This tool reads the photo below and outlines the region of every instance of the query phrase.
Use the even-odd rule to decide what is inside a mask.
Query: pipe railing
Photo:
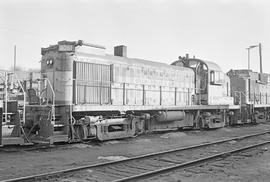
[[[7,122],[7,113],[8,115],[7,111],[8,113],[7,108],[8,96],[7,81],[8,81],[7,77],[7,73],[5,71],[5,122]]]
[[[50,82],[47,78],[44,78],[44,80],[48,83],[53,96],[52,103],[52,120],[55,121],[55,93],[51,83]]]
[[[5,95],[5,99],[4,97],[5,105],[5,109],[4,113],[5,117],[5,121],[7,121],[8,109],[7,110],[8,106],[7,107],[8,103],[8,76],[12,74],[13,74],[15,78],[15,80],[19,85],[19,86],[23,93],[24,98],[23,103],[23,114],[22,119],[24,124],[25,122],[25,114],[26,98],[26,93],[22,84],[21,85],[21,81],[18,78],[18,77],[15,73],[11,72],[10,73],[6,72],[3,74],[4,73],[0,73],[0,76],[1,78],[4,77]],[[14,78],[11,79],[14,80]]]
[[[23,123],[25,123],[25,118],[26,112],[25,114],[26,100],[26,93],[22,84],[21,85],[21,81],[19,80],[17,75],[15,74],[17,73],[13,73],[16,78],[16,80],[18,83],[23,92],[24,97],[23,106]]]
[[[6,72],[2,73],[0,71],[0,76],[4,83],[5,93],[5,97],[3,99],[5,103],[4,113],[5,117],[5,123],[7,120],[7,102],[8,98],[7,91],[7,73]]]
[[[250,95],[249,97],[248,94],[249,96],[249,92],[246,93],[241,91],[233,91],[234,94],[233,95],[234,99],[238,98],[240,99],[239,104],[239,106],[242,102],[242,97],[243,95],[247,104],[269,104],[270,98],[269,100],[270,96],[266,94],[268,93],[262,94],[263,93],[255,94],[255,93]]]
[[[111,92],[114,91],[122,91],[118,93],[122,95],[122,104],[116,104],[119,105],[125,105],[126,103],[126,99],[128,92],[140,92],[140,94],[141,98],[137,97],[142,100],[141,101],[142,105],[145,105],[145,95],[148,94],[159,94],[159,104],[157,105],[162,105],[164,100],[163,98],[166,93],[166,97],[173,98],[174,101],[170,104],[174,105],[178,105],[179,95],[181,98],[181,102],[183,102],[187,105],[192,105],[192,92],[189,87],[186,91],[180,91],[176,89],[179,87],[173,87],[163,86],[167,88],[165,89],[167,90],[162,89],[159,87],[157,87],[153,89],[145,89],[145,86],[150,86],[152,85],[138,84],[128,84],[134,86],[131,88],[127,88],[125,83],[115,83],[121,85],[113,86],[112,88],[112,83],[109,82],[103,85],[99,82],[93,82],[92,84],[88,83],[86,84],[82,83],[78,83],[78,81],[74,79],[75,88],[74,93],[75,91],[74,97],[75,95],[74,103],[77,104],[87,104],[88,102],[85,95],[89,92],[85,91],[89,88],[95,89],[94,92],[99,95],[98,96],[94,98],[95,97],[90,97],[93,98],[89,100],[93,100],[88,104],[112,104],[111,101],[112,97]],[[103,98],[104,94],[102,97],[102,92],[103,92],[107,93],[107,97]],[[84,95],[82,96],[84,97],[79,96],[78,93],[79,92]],[[140,88],[136,88],[135,86],[141,86]],[[77,90],[81,88],[81,91]],[[167,94],[169,94],[172,96],[168,96]],[[121,99],[117,100],[120,101]]]
[[[236,98],[238,97],[239,98],[239,102],[238,105],[242,105],[242,95],[245,96],[245,94],[241,91],[233,91],[234,94],[233,94],[235,101],[236,104]]]

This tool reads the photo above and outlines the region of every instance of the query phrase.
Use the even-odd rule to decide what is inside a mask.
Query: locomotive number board
[[[59,45],[58,51],[62,52],[69,51],[74,51],[74,45]]]

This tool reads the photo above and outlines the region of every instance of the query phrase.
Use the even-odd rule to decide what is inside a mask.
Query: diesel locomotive
[[[127,47],[122,45],[114,47],[114,55],[107,54],[104,46],[78,41],[61,41],[54,45],[41,49],[41,69],[40,78],[36,80],[37,86],[29,88],[22,84],[23,91],[25,96],[23,109],[19,110],[20,105],[17,100],[14,107],[9,106],[8,101],[4,100],[3,109],[7,113],[9,108],[13,108],[15,113],[8,118],[6,113],[1,125],[14,125],[12,130],[1,137],[2,145],[11,142],[10,138],[20,138],[21,143],[29,143],[43,141],[51,143],[81,141],[96,139],[101,141],[135,136],[142,133],[191,128],[195,129],[212,128],[218,128],[233,124],[264,122],[268,120],[269,115],[270,89],[270,75],[262,73],[257,73],[250,70],[230,70],[226,75],[216,63],[193,58],[186,57],[180,57],[170,65],[162,63],[127,57]]]

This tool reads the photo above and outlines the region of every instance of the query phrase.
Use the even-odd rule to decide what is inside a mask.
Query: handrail
[[[123,85],[112,88],[112,86],[110,85],[106,86],[94,85],[90,86],[84,85],[79,85],[81,86],[95,88],[106,88],[111,90],[109,91],[118,90],[122,90],[122,98],[123,98],[121,102],[123,102],[124,105],[125,96],[124,96],[127,91],[140,91],[142,96],[142,105],[145,105],[144,102],[146,91],[147,93],[149,92],[160,93],[161,91],[159,86],[159,88],[151,89],[144,89],[144,86],[146,85],[142,85],[141,84],[142,88],[134,88],[136,87],[128,88],[124,87],[124,82]],[[177,99],[176,95],[180,94],[184,94],[181,100],[181,102],[185,102],[186,105],[192,105],[192,97],[193,89],[191,92],[191,90],[187,88],[187,91],[179,91],[175,89],[178,87],[165,87],[167,88],[166,90],[162,90],[162,93],[169,93],[174,94],[174,103],[177,103]],[[76,89],[75,89],[74,93],[75,97],[74,101],[73,101],[75,105],[79,103],[82,104],[86,104],[85,98],[79,101],[79,99],[77,96],[77,91],[76,91],[78,84],[76,81],[74,84]],[[103,102],[100,97],[95,101],[92,102],[93,105],[93,103],[102,105],[105,104],[111,104],[110,99],[111,101],[111,93],[107,96],[109,97],[109,101],[107,101]],[[159,96],[160,100],[161,99],[163,98]],[[131,84],[134,85],[136,84]]]
[[[4,77],[4,82],[5,94],[5,98],[3,98],[5,103],[5,109],[4,107],[5,111],[4,110],[5,117],[5,122],[7,122],[7,116],[8,112],[7,109],[8,95],[7,84],[8,86],[7,81],[8,81],[7,76],[7,72],[3,72],[5,73],[0,73],[0,76],[3,77]]]
[[[260,99],[257,99],[255,92],[254,95],[254,101],[253,99],[255,105],[255,100],[257,104],[259,103]]]
[[[55,93],[52,86],[50,82],[47,78],[45,78],[43,79],[47,81],[45,82],[48,82],[53,95],[53,100],[52,103],[53,101],[52,106],[52,120],[55,121]]]
[[[26,111],[25,113],[26,99],[26,93],[21,83],[16,74],[17,73],[13,73],[16,78],[16,80],[20,86],[22,90],[24,95],[23,110],[23,123],[25,123],[25,119]]]
[[[7,122],[7,113],[8,115],[7,111],[8,95],[8,75],[13,74],[15,78],[11,78],[14,79],[15,79],[19,85],[23,92],[24,97],[23,106],[23,123],[25,123],[25,119],[26,113],[25,115],[26,99],[26,93],[23,86],[22,85],[16,74],[17,73],[9,72],[5,72],[4,76],[5,78],[5,119]],[[1,72],[0,75],[3,75]]]
[[[239,99],[239,105],[243,104],[242,103],[242,100],[241,95],[242,97],[241,92],[243,91],[233,91],[234,95],[234,99],[237,95],[235,94],[240,94],[238,95]],[[244,93],[243,95],[245,96]]]
[[[8,96],[7,81],[8,81],[7,77],[7,73],[5,71],[5,122],[7,122],[7,111],[8,113],[7,108]]]
[[[7,121],[7,86],[6,79],[7,81],[6,76],[6,72],[2,73],[1,71],[0,74],[1,80],[3,76],[4,78],[3,82],[4,80],[4,84],[5,88],[4,86],[5,90],[5,100],[3,97],[4,100],[2,101],[5,101],[5,109],[4,107],[5,111],[4,114],[5,112],[5,121]],[[3,103],[4,105],[4,102]]]
[[[255,93],[250,96],[252,97],[248,97],[249,92],[237,91],[231,91],[235,94],[233,96],[235,100],[236,97],[239,97],[240,101],[239,106],[242,101],[241,98],[242,100],[241,96],[243,95],[246,99],[246,103],[249,104],[261,104],[265,101],[266,105],[267,104],[269,103],[267,99],[268,98],[270,97],[268,95],[264,96],[263,97],[263,93],[260,97],[261,92],[260,94],[255,94]],[[264,97],[266,100],[263,100]],[[262,99],[261,97],[262,95]],[[237,95],[238,93],[238,96]]]
[[[2,78],[4,77],[5,79],[5,76],[6,72],[0,72],[0,79],[2,79],[2,81],[6,81]]]
[[[260,100],[256,99],[256,95],[254,95],[254,99],[252,101],[251,99],[247,97],[247,93],[246,93],[242,91],[233,91],[235,94],[234,93],[235,97],[237,92],[239,95],[240,96],[238,96],[240,100],[240,104],[239,105],[241,104],[242,100],[241,96],[243,95],[247,100],[245,101],[248,102],[249,102],[249,103],[253,101],[253,103],[254,105],[256,101],[258,104],[258,101]]]

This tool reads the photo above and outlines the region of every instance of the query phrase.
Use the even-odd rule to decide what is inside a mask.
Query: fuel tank
[[[164,122],[179,121],[183,120],[185,117],[185,112],[183,111],[160,111],[155,117],[156,121],[160,122]]]

